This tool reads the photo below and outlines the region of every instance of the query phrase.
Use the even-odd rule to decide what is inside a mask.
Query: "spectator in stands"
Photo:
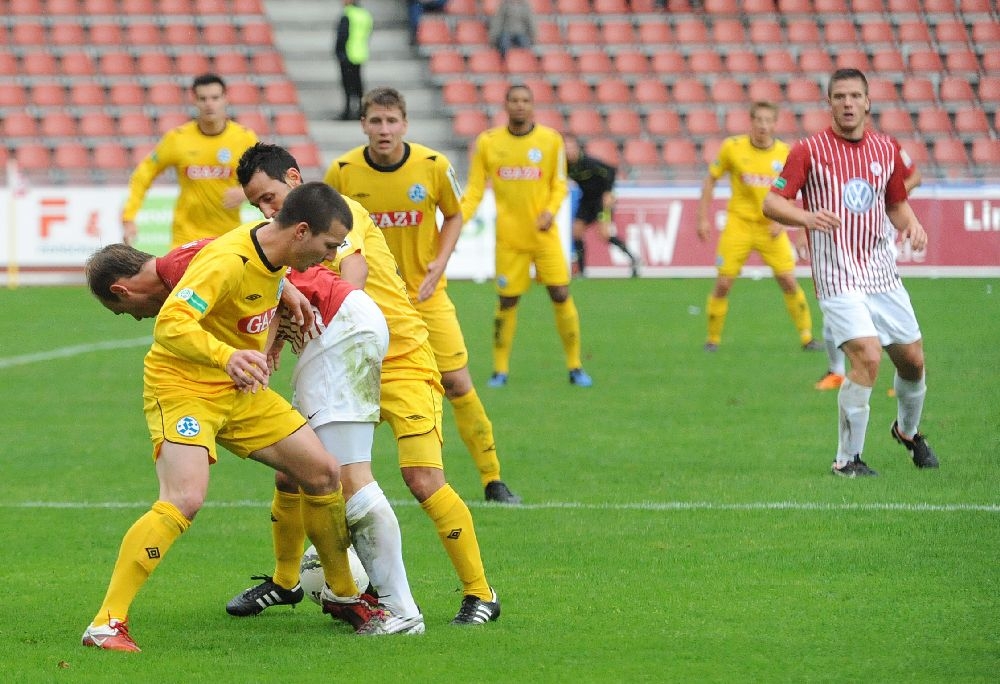
[[[171,247],[176,247],[196,239],[221,235],[240,224],[240,206],[245,198],[236,178],[235,170],[241,154],[258,141],[254,132],[228,118],[225,83],[217,74],[204,74],[194,79],[191,89],[192,97],[198,113],[195,119],[166,133],[154,149],[136,168],[129,181],[129,194],[122,212],[123,242],[133,245],[137,237],[135,218],[154,179],[168,168],[175,168],[180,190],[173,217]]]
[[[616,234],[612,234],[613,225],[612,216],[614,205],[614,187],[617,168],[587,154],[585,148],[575,136],[565,136],[564,141],[568,175],[577,185],[582,193],[573,220],[573,250],[579,275],[583,276],[586,262],[584,236],[587,228],[596,224],[603,240],[617,247],[631,260],[632,277],[638,277],[638,260]]]
[[[417,36],[420,22],[424,12],[439,12],[444,10],[447,0],[408,0],[408,11],[410,34],[410,45],[413,46],[417,45]]]
[[[751,129],[749,134],[727,138],[713,161],[703,182],[698,209],[697,234],[700,240],[707,241],[712,231],[711,203],[716,183],[723,175],[729,175],[731,194],[726,211],[726,224],[717,246],[717,279],[707,301],[708,329],[704,349],[709,352],[718,351],[729,306],[728,294],[751,252],[756,251],[770,268],[783,293],[785,305],[797,331],[804,351],[822,351],[824,346],[813,338],[811,313],[803,290],[794,276],[796,255],[784,227],[762,215],[762,204],[771,184],[780,172],[788,154],[788,145],[774,136],[778,110],[774,103],[756,102],[750,106]]]
[[[344,0],[343,12],[337,26],[335,40],[334,53],[340,65],[345,102],[340,119],[345,121],[360,118],[361,103],[363,95],[362,65],[369,59],[369,41],[373,26],[373,17],[369,11],[361,7],[357,0]]]
[[[536,30],[535,19],[532,7],[528,0],[502,0],[495,13],[490,19],[488,26],[490,42],[497,48],[503,58],[506,54],[507,50],[512,47],[531,47],[535,41]]]

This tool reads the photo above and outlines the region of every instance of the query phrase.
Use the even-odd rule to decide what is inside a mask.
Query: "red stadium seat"
[[[585,141],[585,147],[587,154],[616,167],[621,164],[621,154],[618,145],[613,139],[607,138],[595,138]]]
[[[470,73],[478,75],[497,75],[503,73],[506,69],[498,51],[494,48],[484,47],[472,52],[468,55],[467,68]]]
[[[282,80],[278,81],[270,81],[265,84],[263,90],[263,98],[262,102],[271,105],[298,105],[299,101],[297,89],[292,81],[288,80]]]
[[[750,101],[756,102],[760,101],[778,103],[784,100],[784,96],[781,89],[780,85],[775,81],[767,79],[759,79],[751,82],[748,86],[748,97]]]
[[[260,111],[252,108],[252,109],[243,110],[235,113],[234,118],[235,121],[256,133],[260,137],[264,137],[270,135],[272,131],[271,121],[267,115]]]
[[[160,81],[152,84],[149,88],[147,94],[147,99],[148,103],[159,107],[166,106],[175,106],[179,107],[187,104],[189,100],[188,91],[179,84],[168,81]]]
[[[996,59],[1000,54],[999,50],[988,50],[983,53],[983,63],[981,67],[974,51],[959,49],[952,49],[945,56],[945,67],[949,74],[964,74],[970,76],[975,76],[982,72],[987,73],[995,73],[992,66],[988,63],[988,58]]]
[[[666,85],[663,81],[656,77],[650,77],[637,80],[633,87],[633,92],[636,102],[640,105],[651,105],[666,104],[670,99]]]
[[[976,99],[972,86],[967,79],[954,76],[946,76],[939,82],[939,96],[943,104],[959,104],[963,106],[972,106]]]
[[[211,69],[214,73],[223,74],[226,78],[235,77],[241,77],[251,73],[250,66],[246,56],[240,52],[233,51],[231,52],[219,52],[215,53],[212,59],[212,65]],[[204,71],[185,72],[188,73],[204,73]],[[180,72],[180,66],[176,67]]]
[[[922,134],[927,135],[951,135],[955,132],[947,111],[942,109],[928,107],[920,109],[917,113],[917,127]]]
[[[852,11],[856,14],[882,14],[884,9],[882,0],[852,0],[851,6]]]
[[[119,5],[118,0],[82,0],[81,13],[89,16],[100,15],[117,15],[119,11]]]
[[[176,110],[174,111],[167,110],[158,113],[156,123],[156,131],[160,136],[177,127],[185,124],[191,120],[191,116],[185,112]]]
[[[590,86],[586,81],[576,78],[565,78],[555,85],[556,94],[556,100],[563,105],[574,107],[580,105],[589,105],[593,103],[594,97]]]
[[[166,15],[189,15],[197,13],[197,8],[194,3],[194,0],[159,0],[158,5],[159,13]]]
[[[134,21],[125,24],[124,27],[126,44],[132,48],[153,48],[162,45],[163,41],[161,30],[157,24],[145,21],[141,22]]]
[[[256,106],[261,102],[261,89],[257,84],[247,81],[227,82],[226,93],[228,102],[233,105]]]
[[[576,64],[572,57],[568,52],[560,51],[550,51],[542,54],[540,58],[541,72],[557,78],[575,76],[577,72]]]
[[[117,126],[113,118],[103,111],[93,111],[82,114],[79,121],[79,131],[82,136],[91,137],[113,137],[117,135],[118,131]]]
[[[10,39],[13,44],[18,46],[27,47],[44,46],[47,42],[47,38],[44,25],[40,23],[30,22],[17,22],[11,28],[10,35]]]
[[[816,105],[825,101],[825,95],[821,90],[817,81],[809,77],[803,77],[799,78],[793,78],[788,81],[786,85],[786,96],[788,100],[793,103],[800,103]]]
[[[869,98],[874,102],[890,104],[894,103],[898,98],[895,83],[891,79],[875,76],[868,77],[869,93]]]
[[[263,21],[251,21],[243,24],[240,28],[240,39],[243,44],[253,46],[257,48],[274,47],[274,38],[272,29],[270,23]]]
[[[237,45],[241,43],[238,33],[237,27],[233,24],[226,22],[220,22],[216,23],[207,23],[202,26],[201,31],[201,39],[203,43],[214,48],[218,46]]]
[[[673,99],[676,103],[684,105],[689,104],[700,104],[708,101],[708,93],[702,81],[695,78],[681,78],[674,82],[672,91]]]
[[[729,18],[716,19],[713,23],[711,31],[711,37],[714,44],[718,46],[724,46],[741,45],[747,42],[747,35],[742,21],[736,16]]]
[[[566,121],[563,115],[558,109],[554,108],[543,107],[535,110],[535,119],[538,124],[550,127],[558,131],[563,131],[566,127]],[[498,117],[502,122],[502,124],[506,124],[507,120],[506,116],[503,111],[498,111]]]
[[[690,109],[687,114],[685,120],[685,125],[687,130],[691,135],[698,136],[721,136],[723,132],[719,122],[717,113],[714,107]]]
[[[477,47],[485,46],[489,44],[488,32],[485,23],[477,19],[457,20],[452,36],[455,44],[460,46]]]
[[[12,52],[4,50],[0,50],[0,75],[9,76],[13,76],[21,71],[16,57]]]
[[[714,75],[715,74],[724,73],[725,69],[721,55],[716,49],[697,49],[691,51],[688,56],[688,66],[690,71],[696,74]]]
[[[614,73],[615,71],[611,59],[606,51],[602,49],[594,49],[577,52],[577,68],[581,75],[591,77],[599,76],[604,77]]]
[[[530,3],[535,14],[537,15],[554,14],[555,12],[555,8],[552,0],[530,0]]]
[[[115,82],[109,88],[107,101],[112,105],[121,107],[136,106],[142,106],[146,103],[145,92],[141,85],[133,82]]]
[[[443,47],[453,45],[453,39],[449,25],[446,19],[442,17],[423,17],[418,27],[417,36],[418,44],[423,47]]]
[[[71,51],[63,52],[60,61],[62,76],[76,77],[81,76],[92,76],[96,74],[96,68],[93,59],[89,53],[82,50]]]
[[[154,128],[153,123],[149,116],[142,112],[127,112],[120,115],[118,121],[118,126],[119,134],[123,136],[136,137],[150,137],[154,135]]]
[[[808,46],[815,46],[822,43],[822,37],[819,25],[814,19],[794,19],[789,21],[786,26],[786,32],[788,43],[795,45]]]
[[[723,126],[724,133],[728,135],[739,135],[747,133],[750,128],[750,119],[749,112],[744,108],[730,108],[725,112]]]
[[[982,56],[982,71],[984,74],[991,75],[1000,73],[1000,50],[985,52]]]
[[[177,73],[195,75],[211,72],[221,73],[226,78],[230,77],[230,72],[221,69],[217,70],[212,67],[213,62],[208,55],[199,52],[191,51],[184,51],[176,54],[174,68]]]
[[[429,70],[432,75],[440,77],[450,75],[455,75],[464,74],[466,69],[465,59],[462,54],[456,51],[446,50],[440,50],[431,54],[429,62]]]
[[[36,106],[43,107],[62,107],[66,101],[66,90],[62,83],[56,82],[35,82],[31,89],[30,101]]]
[[[625,20],[610,20],[603,23],[601,27],[601,38],[604,44],[611,46],[633,46],[637,41],[637,36],[635,30],[631,21]]]
[[[944,18],[937,22],[934,27],[934,35],[939,46],[943,48],[954,46],[958,46],[964,48],[968,48],[970,32],[962,20],[954,18]]]
[[[48,37],[49,43],[60,46],[82,46],[88,44],[89,40],[82,24],[75,22],[69,23],[58,23],[51,26]]]
[[[449,15],[457,15],[470,16],[479,14],[479,9],[477,0],[450,0],[445,6],[445,12]],[[489,16],[489,11],[485,13]]]
[[[674,108],[660,107],[662,108],[651,109],[647,111],[645,126],[647,133],[653,136],[665,138],[675,137],[680,135],[683,129],[679,115]]]
[[[449,106],[465,106],[478,104],[480,100],[479,92],[475,84],[469,81],[456,79],[445,83],[442,88],[442,98],[445,104]]]
[[[250,72],[257,75],[285,75],[286,71],[284,62],[281,53],[276,50],[255,50],[250,59]]]
[[[648,46],[655,48],[662,48],[671,44],[674,42],[674,34],[670,25],[664,21],[645,21],[638,25],[637,35],[639,42]]]
[[[977,89],[978,97],[983,105],[1000,103],[1000,75],[987,75],[980,78]],[[995,126],[996,130],[1000,133],[1000,126]]]
[[[935,50],[929,49],[912,51],[909,55],[908,60],[908,64],[909,70],[915,73],[939,73],[944,71],[944,66],[939,53]]]
[[[265,15],[265,10],[263,4],[263,0],[232,0],[232,13],[237,16],[256,15]]]
[[[696,146],[692,141],[684,139],[675,139],[665,141],[663,146],[662,161],[669,166],[685,167],[702,166],[701,157]]]
[[[791,109],[785,108],[781,108],[778,112],[775,130],[775,134],[783,138],[799,136],[799,127],[794,113]]]
[[[992,0],[959,0],[959,8],[962,14],[967,15],[979,14],[995,16],[997,9],[995,2]]]
[[[100,53],[96,72],[103,76],[133,76],[136,71],[136,66],[134,57],[128,52],[121,50],[109,50]]]
[[[273,130],[276,135],[283,136],[309,136],[308,122],[305,116],[301,111],[296,110],[275,113]]]
[[[749,27],[749,41],[755,45],[762,46],[770,45],[775,46],[782,45],[785,40],[780,24],[773,19],[765,17],[766,18],[754,18],[750,20]]]
[[[632,95],[627,84],[621,80],[610,78],[596,82],[594,94],[596,102],[602,105],[624,105],[632,102]]]
[[[812,13],[813,9],[811,0],[777,0],[778,11],[782,14],[805,14]]]
[[[742,78],[754,77],[760,70],[760,61],[755,50],[749,49],[734,49],[728,51],[725,57],[726,70],[731,74],[739,74]]]
[[[197,46],[201,44],[201,34],[196,25],[192,22],[171,21],[163,26],[163,39],[166,44],[176,47],[187,46]]]
[[[932,157],[937,165],[948,166],[966,166],[969,160],[964,144],[961,140],[955,139],[942,138],[935,140]]]
[[[595,46],[601,44],[602,40],[600,30],[597,23],[591,19],[581,19],[577,20],[570,20],[565,24],[564,33],[565,43],[570,46]]]
[[[798,62],[798,68],[804,73],[808,74],[821,75],[826,78],[834,71],[835,67],[832,59],[825,49],[819,48],[805,48],[800,52]]]
[[[901,74],[907,71],[902,55],[894,48],[879,49],[874,51],[872,57],[872,67],[877,73],[884,74],[897,73]]]
[[[928,78],[917,76],[910,76],[903,80],[901,88],[902,100],[909,105],[924,106],[922,105],[933,104],[936,102],[936,94],[933,82]]]
[[[665,76],[687,73],[687,65],[681,52],[670,48],[665,48],[652,53],[651,58],[651,72]]]
[[[929,25],[926,21],[921,19],[921,20],[900,21],[897,26],[897,36],[900,43],[912,43],[917,45],[913,46],[924,50],[929,47],[931,43],[931,37]]]
[[[674,25],[674,29],[675,41],[682,45],[708,45],[712,43],[705,20],[694,18],[689,19],[685,18],[677,21]]]
[[[590,137],[604,135],[606,131],[605,125],[603,119],[596,110],[588,108],[575,108],[570,110],[567,119],[567,125],[570,132],[574,135],[581,137]]]
[[[849,19],[831,19],[825,23],[823,30],[823,36],[826,43],[831,46],[846,45],[853,45],[859,42],[859,35],[853,21]]]
[[[748,15],[755,15],[759,14],[774,15],[775,5],[774,0],[743,0],[742,5],[742,11]]]
[[[54,165],[59,169],[75,171],[88,170],[92,168],[92,164],[90,151],[87,147],[80,143],[74,142],[61,142],[55,147],[53,159]]]
[[[13,155],[21,169],[27,171],[41,171],[50,169],[52,165],[52,158],[50,150],[46,145],[35,143],[26,143],[15,147],[13,151]]]
[[[830,112],[826,109],[807,109],[802,112],[800,119],[801,128],[806,135],[811,135],[826,129],[830,127],[831,121]]]
[[[551,83],[546,79],[539,76],[526,78],[519,81],[520,83],[528,87],[531,92],[535,104],[548,106],[556,104],[556,100],[555,91]],[[505,93],[502,93],[496,101],[501,103],[505,98]]]
[[[60,75],[61,71],[56,58],[53,54],[37,51],[26,53],[22,60],[22,66],[23,70],[26,75],[35,77],[42,76],[53,76]]]
[[[538,58],[532,50],[528,48],[513,48],[508,51],[505,59],[507,72],[513,75],[528,74],[538,74],[541,70],[541,66]]]
[[[1000,140],[996,140],[983,137],[974,139],[971,144],[971,159],[974,164],[995,166],[1000,165]]]
[[[778,46],[777,48],[764,51],[761,56],[761,69],[765,72],[772,75],[781,74],[791,74],[798,73],[804,69],[801,63],[796,63],[795,59],[791,53],[786,49]]]
[[[623,49],[616,52],[613,58],[615,70],[622,76],[630,77],[645,76],[650,72],[650,65],[648,57],[641,51],[637,49]]]
[[[99,169],[128,169],[131,165],[131,159],[127,148],[117,142],[108,142],[106,143],[99,143],[92,148],[92,158],[95,167]]]
[[[926,165],[930,161],[930,157],[926,143],[922,137],[918,136],[906,139],[899,140],[901,148],[911,159],[918,166]]]
[[[162,76],[171,75],[174,71],[174,67],[172,59],[168,54],[161,52],[143,52],[138,55],[136,59],[136,67],[138,74],[146,76]]]
[[[856,68],[866,73],[873,70],[868,54],[864,49],[842,48],[834,51],[835,57],[834,62],[838,68]]]
[[[624,106],[620,106],[608,110],[606,113],[606,122],[607,130],[610,135],[622,138],[632,138],[640,135],[643,129],[641,120],[637,112],[632,108]]]
[[[746,100],[746,95],[742,84],[734,78],[725,77],[721,77],[714,80],[710,88],[710,97],[713,102],[729,104],[744,103]]]
[[[889,21],[880,20],[868,20],[860,22],[860,34],[861,42],[867,45],[871,48],[882,47],[889,47],[894,46],[895,41],[892,26]]]
[[[129,149],[129,153],[131,161],[131,166],[135,166],[145,159],[155,148],[155,144],[151,142],[138,142],[131,145]]]
[[[701,145],[701,160],[707,165],[712,163],[718,155],[718,152],[724,142],[724,138],[708,138],[703,141]]]
[[[994,50],[1000,48],[1000,22],[994,21],[984,21],[980,22],[974,22],[971,27],[971,36],[972,42],[978,49],[983,50],[991,49]]]
[[[28,138],[37,137],[38,133],[38,125],[36,119],[31,115],[25,112],[19,111],[13,111],[0,118],[0,130],[4,138]]]
[[[558,23],[554,21],[540,20],[536,22],[536,28],[535,45],[542,47],[558,47],[564,45],[561,29]]]
[[[878,117],[877,128],[882,131],[897,137],[914,135],[916,133],[910,111],[904,108],[890,107],[887,107],[876,110]]]
[[[629,5],[627,4],[627,0],[593,0],[593,9],[594,13],[599,15],[606,14],[624,14],[630,11]]]
[[[40,126],[40,133],[45,136],[50,137],[75,137],[78,132],[78,128],[75,118],[64,112],[60,111],[48,111],[41,117]]]
[[[985,112],[981,109],[973,109],[960,109],[955,112],[954,126],[956,131],[961,135],[969,137],[987,136],[990,132],[990,126]]]
[[[477,136],[489,127],[489,120],[485,112],[480,109],[476,108],[474,109],[463,109],[455,113],[452,123],[452,129],[455,134],[461,138],[472,138]]]
[[[196,0],[196,5],[195,9],[197,14],[202,15],[227,15],[230,11],[230,4],[229,0]]]
[[[483,81],[480,87],[481,97],[481,103],[498,104],[505,102],[506,94],[512,83],[506,78],[497,78]],[[551,92],[552,88],[550,84],[549,89]],[[534,96],[534,89],[532,93]]]
[[[45,10],[47,15],[52,16],[75,15],[79,14],[80,10],[80,6],[78,0],[46,0]]]
[[[625,141],[623,148],[622,158],[625,164],[631,167],[647,167],[660,165],[660,156],[655,144],[648,140],[634,139]],[[669,141],[666,145],[670,145]]]
[[[591,10],[590,0],[554,0],[556,13],[565,15],[578,14],[583,15],[590,14]]]
[[[0,107],[22,108],[26,106],[29,100],[27,91],[24,86],[11,80],[10,82],[6,82],[0,83]]]
[[[703,5],[704,10],[710,14],[734,15],[739,13],[740,9],[738,0],[704,0]]]
[[[846,15],[849,11],[846,0],[813,0],[814,5],[814,9],[817,14],[836,15]]]

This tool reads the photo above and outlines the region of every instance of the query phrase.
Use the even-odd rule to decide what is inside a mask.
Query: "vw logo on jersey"
[[[417,183],[410,187],[408,191],[408,198],[414,202],[422,202],[427,196],[427,189],[421,184]]]
[[[875,176],[880,176],[882,173],[882,167],[878,161],[872,161],[870,165],[870,169],[871,173]]]
[[[179,435],[190,438],[200,434],[200,424],[193,416],[184,416],[176,424],[176,430]]]
[[[227,148],[220,148],[217,153],[217,161],[221,163],[229,163],[232,158],[232,152]]]
[[[527,156],[530,162],[537,163],[542,160],[542,153],[539,149],[535,148],[531,148],[528,152]]]
[[[875,195],[874,188],[867,180],[859,178],[855,178],[850,180],[845,184],[843,192],[843,200],[845,205],[851,212],[859,214],[868,212],[872,207],[874,203]]]

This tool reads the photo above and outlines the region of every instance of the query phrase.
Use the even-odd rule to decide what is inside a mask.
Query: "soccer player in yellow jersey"
[[[221,235],[240,224],[239,208],[245,198],[235,178],[236,165],[241,154],[258,140],[255,132],[227,118],[225,84],[218,75],[206,74],[194,79],[191,92],[198,113],[195,119],[166,133],[156,146],[135,169],[129,181],[129,194],[122,212],[124,243],[133,244],[137,238],[136,218],[146,194],[156,177],[169,168],[175,169],[180,190],[173,216],[171,247],[176,247],[196,239]]]
[[[144,406],[160,488],[158,501],[125,533],[104,602],[82,637],[83,644],[109,650],[139,651],[127,628],[128,609],[138,592],[174,542],[189,527],[208,493],[209,467],[217,459],[216,442],[240,457],[258,461],[281,472],[301,490],[301,519],[319,554],[328,586],[323,593],[361,600],[345,553],[349,543],[338,465],[306,422],[285,399],[268,387],[270,365],[264,352],[288,265],[300,271],[333,256],[350,231],[354,216],[341,197],[327,185],[314,182],[291,193],[276,221],[246,224],[207,245],[195,257],[160,310],[153,332],[153,344],[144,361]]]
[[[389,345],[381,370],[381,420],[390,424],[397,441],[398,459],[403,480],[432,522],[463,586],[463,604],[451,623],[465,625],[483,624],[500,617],[500,601],[487,580],[471,512],[446,479],[443,468],[441,415],[443,389],[428,337],[427,326],[408,299],[406,288],[384,238],[362,205],[345,197],[354,218],[354,228],[344,245],[326,265],[355,286],[362,287],[383,312],[389,331]],[[249,201],[268,217],[280,212],[291,189],[303,183],[296,159],[281,147],[259,143],[243,154],[237,173]],[[301,537],[301,522],[291,515],[275,522],[273,537],[276,547]],[[294,483],[277,474],[276,489],[294,494]],[[276,563],[282,564],[282,554],[276,550]],[[285,568],[282,573],[297,572],[297,568]]]
[[[505,102],[508,124],[487,130],[477,138],[462,206],[463,220],[470,220],[481,200],[487,183],[491,183],[496,200],[496,283],[498,303],[495,313],[493,348],[494,371],[489,383],[492,388],[507,385],[512,345],[517,323],[517,307],[520,297],[531,287],[530,268],[534,264],[537,279],[546,287],[554,308],[557,328],[562,341],[571,385],[592,387],[593,379],[582,369],[579,315],[569,291],[570,275],[566,256],[553,220],[567,194],[566,163],[562,138],[557,131],[534,122],[532,93],[528,87],[517,84],[508,89]]]
[[[500,465],[495,446],[493,428],[475,388],[468,367],[468,354],[454,305],[447,294],[445,269],[462,230],[461,189],[453,168],[445,154],[405,140],[407,121],[405,98],[395,89],[382,87],[368,92],[361,102],[361,125],[370,142],[346,153],[331,164],[323,180],[364,207],[381,230],[406,285],[408,297],[426,323],[447,400],[451,401],[459,434],[476,463],[487,500],[515,504],[520,502],[500,477]],[[440,209],[444,218],[439,232],[436,210]]]
[[[757,251],[773,273],[784,294],[786,307],[798,333],[801,346],[805,351],[823,351],[823,346],[813,338],[810,309],[804,293],[794,276],[796,253],[783,227],[763,216],[762,204],[771,184],[781,171],[789,150],[788,145],[773,136],[777,118],[777,107],[771,103],[757,102],[751,106],[751,134],[727,138],[723,143],[704,180],[699,204],[697,234],[705,242],[711,233],[710,209],[715,183],[724,175],[730,175],[731,197],[727,206],[726,224],[718,243],[716,263],[718,271],[716,282],[707,302],[708,332],[704,350],[712,352],[718,350],[728,309],[728,294],[751,252]]]

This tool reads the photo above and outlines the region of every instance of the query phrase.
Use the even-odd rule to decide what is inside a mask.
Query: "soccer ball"
[[[300,566],[300,583],[305,593],[314,603],[321,605],[321,593],[325,585],[325,578],[319,557],[314,546],[310,546],[303,555]],[[361,592],[365,592],[369,584],[369,577],[353,546],[349,546],[347,550],[351,572]]]

